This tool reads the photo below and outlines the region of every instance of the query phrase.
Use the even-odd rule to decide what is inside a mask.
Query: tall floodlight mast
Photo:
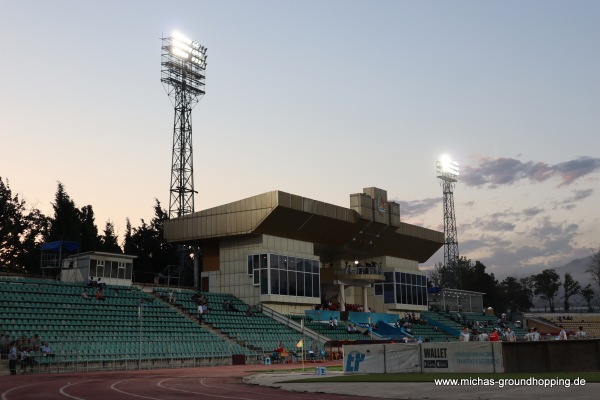
[[[206,48],[175,31],[171,36],[162,38],[161,69],[161,80],[174,107],[174,118],[169,213],[169,218],[180,217],[194,212],[194,196],[196,192],[194,188],[193,169],[192,128],[191,111],[205,93]],[[198,252],[196,247],[194,251],[194,285],[198,288],[199,280]],[[180,244],[178,251],[180,260],[179,277],[181,276],[181,269],[186,266],[186,248]]]
[[[452,161],[449,156],[445,155],[437,162],[437,177],[440,181],[443,191],[444,234],[445,235],[444,254],[444,265],[448,273],[446,285],[450,288],[460,289],[459,249],[458,246],[456,221],[453,194],[453,190],[459,174],[458,162]]]
[[[191,111],[205,93],[206,48],[191,40],[179,33],[175,32],[170,37],[162,38],[161,73],[161,80],[175,109],[173,135],[169,212],[169,218],[180,217],[194,212],[194,196],[192,130]]]

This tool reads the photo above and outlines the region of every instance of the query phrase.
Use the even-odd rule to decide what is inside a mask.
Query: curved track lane
[[[68,399],[79,400],[136,399],[159,400],[211,399],[216,400],[308,400],[327,399],[336,400],[349,399],[348,395],[341,395],[305,392],[291,392],[269,387],[244,384],[243,377],[257,372],[278,369],[298,368],[298,365],[282,366],[278,367],[257,365],[229,366],[186,369],[84,373],[72,374],[3,376],[0,380],[0,400]],[[373,399],[368,397],[351,396],[352,400]]]

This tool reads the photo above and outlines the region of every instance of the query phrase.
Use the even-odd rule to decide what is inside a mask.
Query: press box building
[[[280,191],[269,192],[166,221],[164,229],[166,239],[171,242],[198,245],[204,255],[200,281],[201,290],[233,294],[249,304],[261,303],[283,314],[301,313],[324,302],[359,304],[376,312],[388,313],[427,310],[427,282],[425,274],[419,270],[418,264],[427,261],[444,243],[444,233],[401,222],[399,204],[387,201],[387,191],[372,187],[350,196],[350,209]]]

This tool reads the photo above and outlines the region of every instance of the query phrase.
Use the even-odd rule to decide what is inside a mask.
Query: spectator
[[[42,356],[47,357],[54,357],[54,354],[50,346],[49,347],[49,342],[46,341],[42,347],[40,348]]]
[[[489,341],[489,338],[488,334],[484,331],[478,335],[477,340],[480,341],[484,342],[485,341]]]
[[[492,342],[497,342],[500,340],[499,337],[498,330],[495,328],[493,328],[492,331],[489,336],[489,341]]]
[[[94,277],[93,276],[89,276],[88,281],[88,287],[92,287],[96,286],[96,281],[94,281]]]
[[[89,295],[88,294],[87,289],[84,289],[82,293],[81,294],[82,299],[89,299]]]
[[[97,291],[95,296],[97,300],[101,300],[104,301],[105,299],[104,294],[103,296],[103,291],[101,287],[99,287]]]
[[[338,322],[337,317],[334,317],[333,321],[333,325],[334,329],[337,329],[338,325]]]
[[[568,338],[567,334],[562,325],[559,325],[560,331],[558,335],[558,340],[568,340]]]
[[[27,367],[30,367],[30,372],[33,372],[33,368],[35,364],[36,364],[31,355],[29,351],[30,349],[28,348],[24,348],[21,353],[20,362],[22,372],[26,372]]]
[[[11,341],[9,345],[8,359],[9,361],[9,370],[11,375],[16,375],[17,350],[16,343],[15,341]]]
[[[37,351],[41,349],[42,343],[41,339],[37,333],[35,333],[31,341],[30,346],[31,344],[31,350],[33,351]]]
[[[585,331],[583,330],[583,326],[581,326],[580,325],[579,330],[576,334],[577,339],[583,340],[581,339],[586,339],[587,335]]]
[[[10,343],[11,343],[9,335],[8,334],[6,335],[0,336],[0,357],[4,358],[8,353],[10,348]]]
[[[171,304],[175,303],[174,302],[174,295],[172,289],[171,291],[169,291],[168,295],[170,305]]]
[[[334,318],[330,317],[329,324],[329,329],[332,330],[334,329],[334,324],[333,319]]]
[[[470,339],[470,334],[467,326],[464,326],[463,330],[460,334],[459,339],[459,341],[464,342],[468,342]]]
[[[507,326],[504,335],[504,340],[510,342],[516,342],[517,340],[515,333],[511,330],[511,328]]]
[[[198,318],[199,323],[202,324],[202,320],[204,311],[203,305],[199,304],[197,308]]]

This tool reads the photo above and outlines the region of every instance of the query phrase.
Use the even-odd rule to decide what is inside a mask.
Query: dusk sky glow
[[[436,162],[446,153],[461,167],[454,193],[460,255],[483,262],[495,275],[528,274],[537,266],[555,267],[588,255],[600,244],[600,51],[600,1],[317,1],[233,0],[179,1],[78,1],[2,0],[0,16],[3,60],[0,64],[0,175],[29,204],[50,215],[58,180],[79,207],[92,204],[99,230],[111,219],[122,238],[127,216],[135,227],[152,218],[155,197],[168,209],[173,117],[173,108],[160,81],[161,37],[177,30],[207,48],[206,94],[193,111],[193,129],[196,211],[277,189],[349,208],[349,195],[372,185],[387,190],[389,199],[400,202],[401,221],[443,231],[442,192],[436,174]],[[442,250],[423,265],[424,269],[443,260]]]

